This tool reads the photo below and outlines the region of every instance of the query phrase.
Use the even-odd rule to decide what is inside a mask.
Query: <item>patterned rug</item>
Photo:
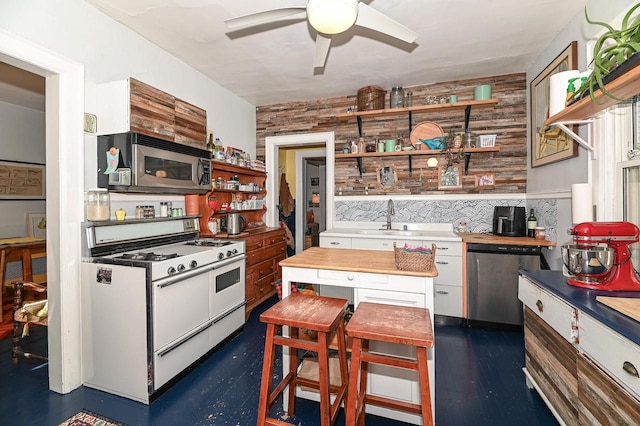
[[[128,426],[124,423],[115,421],[102,416],[83,409],[82,411],[78,413],[58,425],[60,426]]]

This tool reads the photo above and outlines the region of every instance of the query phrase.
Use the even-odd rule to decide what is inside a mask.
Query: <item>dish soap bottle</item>
[[[537,226],[537,219],[535,215],[534,214],[534,210],[532,207],[530,210],[530,214],[527,220],[527,236],[531,238],[535,238],[535,230]]]

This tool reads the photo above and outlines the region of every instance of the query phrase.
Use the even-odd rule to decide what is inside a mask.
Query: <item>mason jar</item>
[[[404,107],[404,91],[402,87],[400,86],[396,86],[394,87],[393,87],[390,93],[390,108],[400,108]]]
[[[86,219],[89,221],[106,221],[110,219],[110,195],[106,188],[97,188],[95,189],[91,189],[87,191],[85,203],[86,211]]]

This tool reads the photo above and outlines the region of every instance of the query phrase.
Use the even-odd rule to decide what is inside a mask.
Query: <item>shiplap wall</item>
[[[459,101],[472,100],[474,87],[489,83],[492,87],[492,97],[500,101],[494,108],[478,108],[471,111],[469,130],[478,134],[497,134],[496,145],[500,147],[500,152],[474,153],[471,158],[468,175],[462,178],[463,189],[445,191],[448,193],[526,193],[527,154],[526,117],[526,74],[521,73],[506,75],[409,87],[405,87],[405,91],[413,91],[413,105],[425,104],[427,96],[445,97],[456,93]],[[257,157],[264,159],[265,137],[281,135],[334,131],[336,135],[336,152],[340,153],[344,144],[358,137],[357,121],[338,121],[335,115],[356,108],[357,97],[356,93],[348,96],[257,107],[256,113]],[[336,159],[336,194],[339,187],[347,194],[364,194],[364,188],[368,187],[368,194],[435,194],[445,192],[438,190],[437,168],[428,168],[426,162],[432,156],[413,156],[413,174],[409,176],[409,164],[407,156],[363,158],[364,171],[361,178],[354,159]],[[366,142],[376,137],[383,139],[408,138],[410,133],[408,115],[363,119],[363,130]],[[439,124],[446,134],[450,129],[457,133],[464,130],[464,111],[449,113],[413,113],[413,126],[423,121],[433,121]],[[383,187],[378,184],[376,172],[380,166],[395,166],[399,180],[393,187]],[[475,188],[475,175],[494,173],[496,185],[492,187]],[[437,155],[440,165],[447,164],[444,155]],[[385,105],[389,105],[388,92]]]

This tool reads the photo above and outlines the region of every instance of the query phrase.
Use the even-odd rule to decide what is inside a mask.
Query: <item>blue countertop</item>
[[[564,300],[570,305],[582,311],[640,346],[640,323],[631,318],[616,311],[601,303],[596,301],[596,296],[640,298],[640,292],[620,291],[600,291],[581,288],[569,285],[561,271],[547,270],[520,270],[521,275],[525,276],[553,294]]]

